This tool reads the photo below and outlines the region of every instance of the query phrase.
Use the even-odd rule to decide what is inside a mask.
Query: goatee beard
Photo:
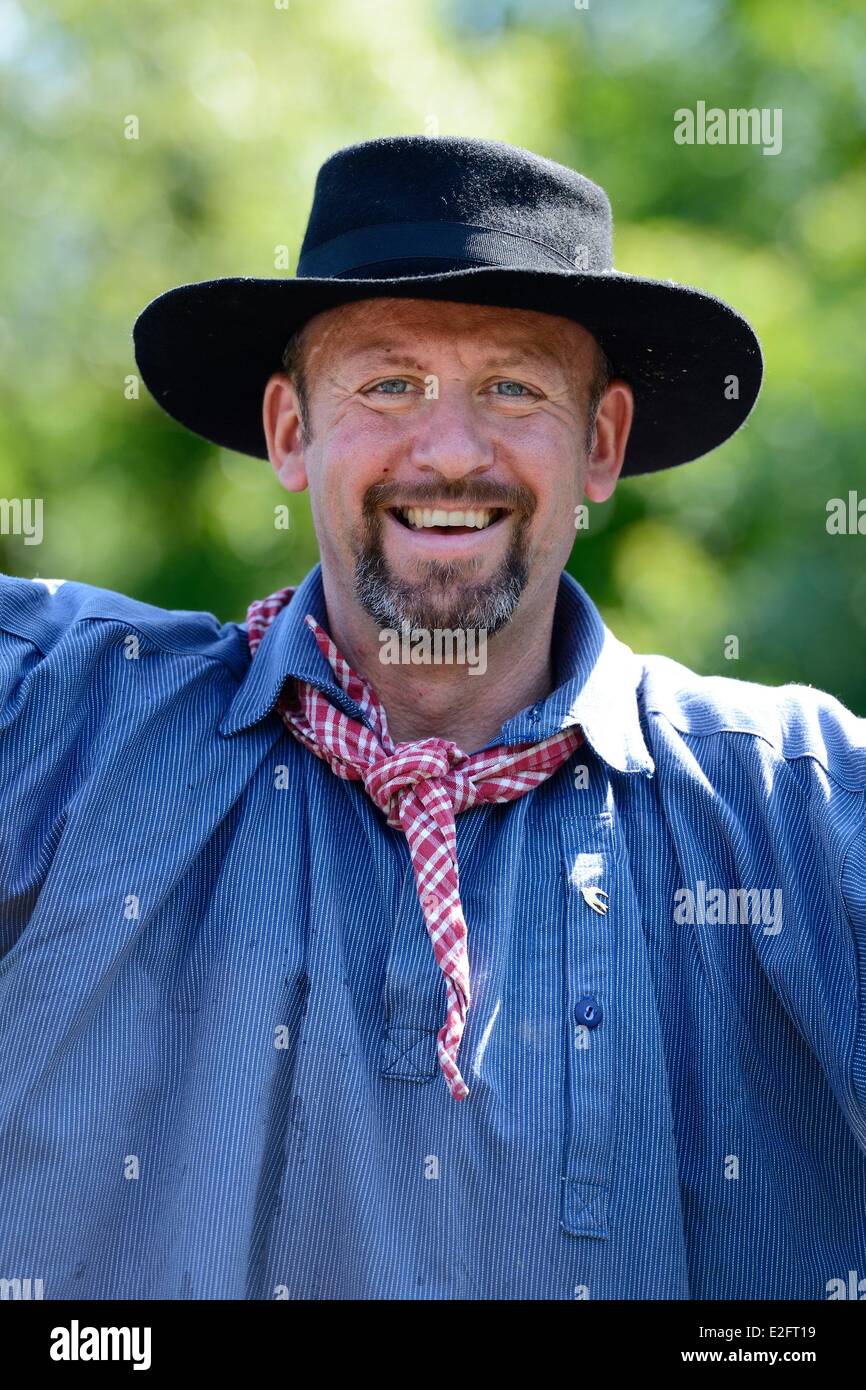
[[[365,505],[366,524],[363,537],[356,547],[355,588],[359,602],[381,629],[400,630],[404,623],[415,629],[483,630],[491,637],[511,620],[526,586],[529,573],[528,512],[512,513],[513,532],[508,550],[496,572],[483,582],[472,582],[472,571],[478,567],[478,561],[429,561],[419,565],[417,582],[410,583],[395,576],[388,565],[381,541],[382,515],[380,510]],[[453,588],[457,591],[449,600],[445,597]]]

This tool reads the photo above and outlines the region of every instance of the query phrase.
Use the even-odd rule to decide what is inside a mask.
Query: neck
[[[395,635],[390,645],[380,642],[380,631],[368,614],[358,606],[353,594],[343,594],[322,572],[330,635],[351,666],[371,685],[384,707],[393,742],[406,743],[434,737],[451,740],[465,753],[472,753],[498,738],[503,724],[521,710],[547,696],[554,687],[551,639],[558,575],[551,593],[530,600],[525,592],[513,620],[476,650],[467,642],[468,660],[451,665],[431,660],[417,664],[404,660],[412,649],[411,629]]]

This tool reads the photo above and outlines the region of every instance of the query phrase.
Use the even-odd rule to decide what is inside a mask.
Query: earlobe
[[[291,381],[283,373],[277,372],[270,377],[265,388],[262,411],[262,420],[268,448],[268,457],[279,480],[286,489],[292,491],[303,491],[308,485],[303,448],[301,424],[296,393]]]

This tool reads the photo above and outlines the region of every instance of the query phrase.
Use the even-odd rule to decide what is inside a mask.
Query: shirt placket
[[[563,1230],[572,1235],[605,1239],[609,1236],[608,1211],[613,1162],[618,1030],[615,993],[617,933],[622,917],[621,891],[626,891],[618,865],[616,820],[607,802],[609,783],[597,766],[590,786],[574,794],[595,802],[578,814],[566,814],[560,822],[560,841],[565,863],[566,889],[566,918],[563,938],[567,1051],[564,1141],[560,1217]]]

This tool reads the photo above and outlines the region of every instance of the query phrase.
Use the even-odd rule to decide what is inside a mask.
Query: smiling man
[[[866,1275],[866,723],[822,691],[701,676],[662,656],[636,656],[608,631],[588,593],[566,573],[577,506],[606,500],[621,477],[680,465],[717,447],[745,422],[761,386],[761,349],[747,321],[711,294],[614,270],[607,196],[582,175],[527,151],[481,139],[393,137],[338,150],[321,168],[296,278],[212,280],[173,289],[150,303],[135,324],[136,361],[153,396],[187,429],[271,464],[287,490],[308,489],[321,560],[301,582],[250,604],[246,624],[153,607],[83,583],[0,578],[0,1011],[4,1064],[0,1093],[0,1278],[41,1280],[45,1298],[301,1299],[830,1299]],[[483,636],[487,663],[383,661],[383,635],[404,630]]]

